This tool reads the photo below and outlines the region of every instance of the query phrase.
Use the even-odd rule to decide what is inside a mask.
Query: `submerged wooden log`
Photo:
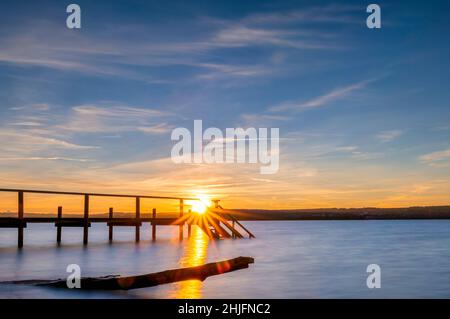
[[[121,277],[119,276],[111,276],[87,278],[81,278],[81,289],[90,290],[126,290],[150,287],[175,282],[194,279],[203,281],[208,277],[242,269],[248,268],[250,263],[254,263],[254,259],[250,257],[238,257],[232,259],[210,263],[198,266],[168,270],[160,272],[134,276]],[[23,284],[31,284],[39,286],[44,286],[62,288],[67,288],[67,281],[62,278],[57,280],[34,280],[10,282],[8,283]]]

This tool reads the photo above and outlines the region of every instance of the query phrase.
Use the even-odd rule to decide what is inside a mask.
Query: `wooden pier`
[[[227,214],[221,214],[219,210],[218,200],[214,200],[215,207],[210,209],[206,213],[201,215],[190,211],[184,214],[185,204],[186,201],[198,201],[198,198],[192,198],[139,195],[131,195],[50,191],[34,190],[12,189],[0,189],[0,192],[17,193],[17,217],[0,217],[0,228],[17,228],[18,232],[17,244],[20,249],[24,244],[24,230],[29,223],[53,223],[56,228],[56,243],[61,244],[64,227],[78,227],[83,229],[83,244],[87,246],[89,239],[89,229],[93,223],[105,223],[109,229],[108,238],[111,243],[113,241],[114,227],[135,227],[135,241],[139,243],[141,236],[140,229],[143,223],[150,223],[151,227],[151,235],[152,241],[156,241],[157,226],[174,226],[179,228],[178,236],[180,241],[184,239],[184,226],[188,225],[188,237],[190,237],[191,227],[195,225],[201,228],[211,239],[234,238],[245,238],[234,226],[238,225],[242,231],[248,235],[248,238],[255,238],[253,234],[231,215]],[[57,207],[57,213],[55,217],[25,217],[25,193],[33,194],[78,196],[84,199],[84,208],[82,217],[63,217],[63,206]],[[109,208],[108,217],[96,217],[90,216],[90,199],[94,197],[135,198],[135,214],[134,218],[114,217],[114,207]],[[155,199],[174,200],[179,202],[179,216],[171,218],[158,218],[157,213],[155,208],[152,209],[151,217],[141,217],[141,199]]]

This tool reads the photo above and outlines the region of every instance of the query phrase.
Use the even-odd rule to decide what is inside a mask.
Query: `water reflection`
[[[199,227],[193,225],[191,236],[187,244],[184,248],[183,256],[180,260],[180,267],[188,267],[197,266],[205,263],[209,241],[208,237],[204,233]],[[183,299],[183,298],[194,299],[201,298],[202,296],[203,282],[196,280],[189,280],[176,283],[174,292],[173,292],[171,297]]]

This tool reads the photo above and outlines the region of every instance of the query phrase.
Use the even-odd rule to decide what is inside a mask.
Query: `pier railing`
[[[249,238],[255,238],[254,234],[249,230],[241,223],[240,223],[238,219],[237,219],[233,216],[230,214],[226,214],[226,215],[230,221],[231,219],[232,225],[232,226],[235,230],[235,224],[239,225],[241,228],[243,230],[248,234]]]

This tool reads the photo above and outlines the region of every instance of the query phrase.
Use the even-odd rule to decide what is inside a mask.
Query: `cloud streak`
[[[365,80],[344,87],[340,87],[332,90],[322,95],[306,101],[287,101],[271,107],[270,106],[268,110],[271,112],[298,111],[309,109],[319,108],[330,104],[342,99],[348,96],[353,93],[366,87],[368,83],[373,80]]]
[[[420,161],[434,167],[446,166],[450,165],[450,149],[446,149],[446,150],[437,151],[422,155],[419,158]]]
[[[87,150],[100,148],[97,146],[81,145],[50,137],[46,137],[37,135],[30,132],[20,133],[15,131],[9,130],[0,130],[0,139],[2,142],[2,147],[6,149],[10,148],[19,149],[24,146],[24,150],[29,149],[39,149],[47,147],[52,147],[64,149],[75,150]]]
[[[403,131],[401,130],[389,130],[387,131],[383,131],[376,135],[376,138],[382,142],[385,143],[390,142],[399,137],[403,134]]]
[[[4,49],[0,53],[0,62],[22,66],[42,67],[60,71],[73,71],[96,76],[115,76],[145,81],[153,83],[166,83],[170,80],[160,76],[155,76],[140,69],[130,68],[130,66],[167,66],[182,65],[201,69],[210,66],[215,73],[222,72],[228,76],[245,77],[253,77],[263,75],[257,70],[267,64],[255,65],[241,65],[235,62],[221,63],[229,68],[218,68],[211,63],[210,54],[217,55],[217,51],[241,48],[264,47],[271,49],[320,50],[338,47],[335,42],[335,35],[304,26],[300,28],[294,23],[309,22],[318,25],[329,23],[353,23],[354,8],[347,6],[328,6],[324,7],[313,7],[287,12],[257,13],[235,19],[221,20],[210,17],[183,22],[183,29],[187,25],[191,25],[195,28],[201,28],[202,32],[196,32],[192,38],[181,37],[176,33],[166,32],[166,37],[162,38],[151,26],[144,24],[129,26],[114,26],[117,37],[105,37],[103,32],[109,32],[112,26],[101,26],[94,32],[80,35],[55,26],[47,21],[25,21],[18,27],[4,33],[0,39],[0,46]],[[200,79],[211,80],[211,75],[200,76]]]
[[[64,123],[56,126],[59,130],[83,133],[110,133],[138,131],[149,133],[161,133],[169,127],[167,124],[161,124],[162,119],[175,116],[171,113],[155,109],[124,106],[79,105],[71,108],[71,112]]]

